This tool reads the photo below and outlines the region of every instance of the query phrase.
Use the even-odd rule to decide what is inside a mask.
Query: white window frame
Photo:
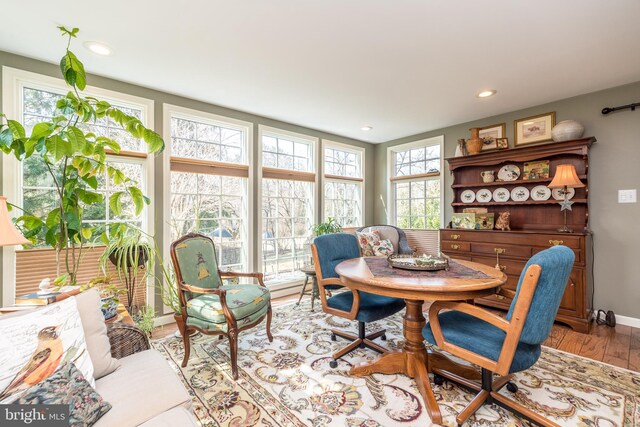
[[[361,225],[347,227],[360,227],[365,225],[365,188],[366,184],[365,175],[365,160],[366,150],[363,148],[333,141],[323,138],[322,143],[320,160],[321,168],[321,208],[320,217],[324,221],[328,220],[325,216],[325,182],[340,182],[355,183],[360,185],[360,191]],[[360,157],[360,180],[345,176],[338,179],[330,178],[325,177],[325,148],[354,153]]]
[[[291,139],[295,141],[311,144],[311,162],[312,170],[308,172],[317,174],[315,180],[312,186],[313,195],[312,199],[312,222],[317,223],[319,218],[318,205],[319,181],[317,172],[321,146],[319,138],[263,125],[258,125],[258,146],[256,164],[256,168],[258,172],[258,195],[257,202],[259,205],[259,213],[257,216],[256,240],[257,244],[256,257],[256,261],[257,271],[263,271],[262,230],[263,225],[262,214],[262,202],[263,194],[262,183],[263,177],[262,162],[263,136],[282,137]],[[302,283],[302,278],[285,281],[278,281],[267,284],[270,290],[274,292],[293,287]],[[291,170],[294,173],[299,172]]]
[[[61,79],[9,67],[2,66],[2,111],[11,119],[21,120],[23,111],[23,99],[22,94],[25,87],[63,93],[69,92],[69,86]],[[141,110],[141,121],[145,127],[154,129],[154,101],[144,98],[92,86],[87,86],[83,93],[125,107]],[[2,192],[10,202],[19,202],[22,198],[22,169],[18,160],[12,155],[3,155],[3,175]],[[154,159],[153,155],[147,155],[145,159],[139,158],[144,170],[142,186],[144,194],[150,198],[151,204],[145,205],[142,216],[143,228],[148,233],[153,234],[155,229],[154,216]],[[16,247],[3,247],[3,285],[2,306],[12,305],[15,301],[16,253]],[[147,304],[154,307],[155,294],[153,280],[149,279],[147,283]],[[112,156],[117,161],[134,161],[135,158]]]
[[[395,187],[394,182],[390,179],[395,177],[395,161],[396,153],[417,148],[422,148],[436,145],[440,147],[440,174],[438,178],[440,181],[440,226],[444,228],[444,139],[444,135],[433,137],[387,148],[387,209],[389,217],[386,222],[397,227],[396,214],[396,200]],[[412,181],[411,177],[407,176],[406,182]],[[416,178],[412,180],[423,180],[426,178]]]
[[[171,168],[170,164],[172,149],[171,118],[176,117],[242,131],[246,136],[246,145],[243,149],[243,164],[248,166],[247,191],[245,203],[245,210],[247,214],[245,229],[246,233],[245,239],[247,255],[246,263],[249,270],[254,271],[256,262],[255,253],[255,239],[250,238],[254,235],[254,221],[251,214],[254,210],[254,188],[253,183],[254,179],[253,156],[253,123],[171,104],[164,103],[163,108],[163,137],[165,141],[166,147],[162,155],[163,169],[163,210],[166,217],[163,235],[164,247],[163,255],[165,263],[171,263],[169,249],[171,241],[171,230],[169,224],[171,216]],[[172,310],[164,305],[164,314],[171,314]]]

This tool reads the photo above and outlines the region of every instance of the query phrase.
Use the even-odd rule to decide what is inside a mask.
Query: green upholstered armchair
[[[266,330],[269,341],[273,340],[270,330],[270,326],[272,314],[270,293],[264,284],[262,273],[219,272],[214,240],[206,236],[195,233],[191,233],[171,243],[171,256],[175,271],[179,289],[179,296],[182,314],[185,324],[185,330],[183,336],[185,351],[182,366],[187,366],[190,353],[190,334],[199,330],[202,334],[227,336],[229,340],[233,379],[237,379],[238,375],[237,363],[238,332],[256,326],[266,317]],[[249,277],[257,280],[258,284],[243,284],[223,285],[223,277]]]

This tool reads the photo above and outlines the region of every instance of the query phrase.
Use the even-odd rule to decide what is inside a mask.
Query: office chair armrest
[[[360,297],[359,291],[346,287],[339,278],[327,278],[329,279],[318,280],[319,294],[323,309],[326,313],[336,315],[353,321],[356,317],[359,309]],[[329,307],[327,303],[326,293],[324,287],[326,285],[339,285],[348,289],[353,295],[353,300],[351,310],[347,312],[347,311],[337,309]]]
[[[496,372],[498,366],[497,362],[472,351],[449,342],[444,337],[438,316],[439,312],[446,309],[462,312],[485,321],[505,331],[509,328],[509,322],[498,316],[479,307],[467,303],[459,302],[437,301],[431,305],[429,312],[429,322],[438,347],[445,351],[476,364],[493,372]]]
[[[266,287],[263,280],[263,273],[259,272],[241,272],[223,271],[219,271],[221,278],[232,277],[248,277],[255,278],[261,286]]]

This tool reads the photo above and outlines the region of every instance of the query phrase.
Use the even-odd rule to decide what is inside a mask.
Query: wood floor
[[[635,328],[623,325],[618,325],[614,328],[593,323],[589,334],[579,333],[566,326],[556,323],[549,338],[545,341],[544,345],[595,360],[636,371],[640,371],[640,328]],[[174,323],[156,328],[152,335],[152,339],[158,339],[174,333],[178,329]],[[298,295],[278,298],[273,301],[273,306],[283,305],[293,300],[297,300]],[[316,310],[320,310],[320,303],[316,300]],[[505,312],[495,311],[500,315]]]

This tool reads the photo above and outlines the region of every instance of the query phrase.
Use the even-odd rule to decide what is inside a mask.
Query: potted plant
[[[77,273],[82,261],[84,249],[106,233],[104,227],[85,221],[84,215],[94,207],[105,204],[104,195],[98,191],[98,177],[106,175],[115,184],[124,188],[110,195],[108,202],[112,213],[119,216],[122,212],[123,199],[129,198],[135,207],[137,216],[150,201],[139,189],[136,181],[127,177],[124,172],[106,162],[107,151],[120,153],[120,144],[113,139],[86,131],[86,125],[104,118],[110,119],[133,137],[142,139],[146,144],[148,153],[158,153],[164,149],[164,141],[156,132],[145,127],[139,119],[127,114],[105,101],[81,94],[86,86],[86,75],[83,64],[69,49],[72,39],[76,37],[79,30],[59,27],[63,36],[68,38],[66,51],[60,62],[61,72],[70,89],[67,95],[58,100],[53,118],[34,124],[28,136],[22,123],[8,118],[0,112],[0,150],[6,154],[13,154],[20,162],[35,155],[54,184],[56,203],[39,216],[26,211],[15,221],[25,236],[34,242],[45,243],[56,251],[57,277],[61,276],[64,270],[68,284],[75,285]]]
[[[342,227],[333,217],[329,217],[326,222],[313,225],[311,229],[315,237],[326,234],[338,233],[342,231]]]
[[[155,311],[152,307],[148,305],[144,305],[133,317],[137,327],[141,330],[146,334],[148,338],[151,338],[151,335],[154,328]]]
[[[85,285],[81,286],[79,290],[84,291],[93,288],[97,288],[101,299],[101,309],[105,320],[109,320],[117,315],[117,308],[120,302],[120,295],[126,294],[126,290],[119,288],[114,284],[111,283],[112,277],[108,275],[97,277],[91,280]]]
[[[101,255],[99,260],[99,264],[105,275],[107,273],[108,265],[112,264],[115,268],[121,282],[124,282],[127,292],[127,308],[131,314],[135,312],[134,307],[134,301],[136,288],[138,281],[146,279],[153,271],[153,259],[152,248],[140,230],[120,224],[110,227],[112,238],[103,240],[107,247]]]

